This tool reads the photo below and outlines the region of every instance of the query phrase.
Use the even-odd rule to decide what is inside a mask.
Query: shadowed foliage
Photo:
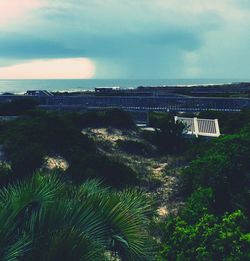
[[[31,98],[24,98],[26,99],[14,100],[10,102],[0,103],[0,115],[3,116],[13,116],[20,115],[24,114],[33,109],[38,105],[37,101]]]
[[[108,256],[116,256],[124,260],[149,260],[153,251],[150,246],[146,229],[150,212],[150,203],[143,193],[133,190],[127,190],[120,193],[101,186],[97,181],[88,181],[78,187],[65,184],[53,175],[45,175],[37,172],[31,179],[13,184],[0,190],[0,260],[6,260],[75,260],[108,260]]]
[[[182,134],[185,127],[182,123],[175,123],[173,115],[167,113],[157,112],[153,112],[149,114],[149,125],[155,128],[155,131],[143,131],[143,138],[150,142],[158,148],[160,152],[165,153],[180,153],[184,151],[185,145],[185,141]]]

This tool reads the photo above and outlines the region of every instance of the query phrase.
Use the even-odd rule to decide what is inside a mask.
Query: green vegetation
[[[201,218],[197,220],[195,224],[189,224],[186,220],[179,217],[168,220],[162,227],[164,234],[163,238],[164,246],[159,258],[159,260],[249,260],[250,256],[250,233],[247,232],[246,225],[247,217],[240,211],[236,211],[230,214],[226,214],[222,217],[218,217],[212,214],[209,214],[204,211],[204,213]]]
[[[249,111],[230,114],[214,112],[202,112],[199,117],[219,119],[224,135],[217,139],[184,139],[182,132],[185,126],[174,123],[173,115],[165,113],[151,113],[149,119],[150,124],[156,131],[142,131],[136,128],[131,115],[121,110],[95,111],[80,113],[58,113],[33,110],[27,105],[26,109],[20,111],[20,115],[16,120],[0,121],[0,260],[139,260],[250,260],[250,117]],[[45,163],[45,159],[62,157],[67,163],[65,168],[49,168]]]
[[[94,151],[94,145],[89,138],[81,134],[80,129],[74,126],[72,122],[65,116],[52,113],[40,112],[34,112],[34,113],[10,122],[6,123],[2,130],[1,138],[7,158],[11,163],[13,175],[18,177],[22,177],[33,174],[34,170],[40,167],[45,155],[56,154],[68,157],[67,156],[71,155],[70,150],[75,150],[78,148],[79,153],[84,153],[88,150],[89,152]]]
[[[183,152],[185,146],[185,142],[182,133],[185,126],[180,123],[175,124],[174,120],[173,115],[166,113],[152,112],[149,116],[149,125],[155,128],[155,132],[149,131],[144,131],[143,137],[157,147],[161,153],[179,153]]]
[[[116,187],[123,187],[137,183],[136,173],[127,166],[122,163],[111,160],[107,156],[99,153],[93,140],[80,132],[82,131],[81,125],[89,127],[103,115],[103,122],[108,122],[113,120],[113,125],[128,128],[134,127],[133,120],[125,113],[114,110],[103,113],[95,112],[79,114],[60,114],[48,112],[33,111],[21,118],[7,123],[3,123],[0,137],[7,159],[11,164],[11,174],[7,177],[11,180],[22,178],[31,175],[37,169],[41,167],[45,156],[50,155],[61,155],[70,163],[70,167],[66,173],[72,181],[81,182],[89,178],[99,178],[108,185]],[[121,125],[119,116],[125,117],[125,122]],[[88,119],[92,117],[92,123]],[[117,116],[119,120],[114,120]]]
[[[137,155],[151,156],[155,155],[156,151],[155,147],[154,147],[149,143],[145,141],[144,142],[136,140],[119,140],[116,142],[119,148],[129,153]]]
[[[104,155],[96,153],[97,154],[91,154],[84,156],[80,155],[70,161],[70,166],[67,172],[72,178],[72,180],[78,183],[90,178],[96,178],[102,180],[106,184],[116,188],[120,188],[130,186],[134,186],[138,184],[138,180],[136,172],[128,166],[121,162],[110,158]]]
[[[14,100],[10,102],[4,103],[0,103],[0,115],[3,116],[12,116],[21,115],[31,110],[35,109],[36,105],[37,107],[37,102],[33,99],[29,98],[25,98],[27,99]]]
[[[195,160],[190,164],[189,168],[185,169],[182,175],[182,181],[183,191],[186,196],[188,196],[201,187],[208,187],[212,189],[214,193],[214,199],[213,208],[216,213],[223,213],[226,211],[232,211],[238,209],[243,210],[250,214],[250,209],[248,205],[250,198],[249,190],[250,184],[250,175],[249,171],[250,167],[250,132],[248,128],[242,130],[239,134],[229,135],[222,137],[215,142],[213,147],[209,150],[201,157]]]
[[[73,113],[69,114],[69,116],[74,123],[82,128],[93,127],[111,127],[115,128],[128,129],[130,130],[135,128],[135,124],[130,114],[122,110],[118,109],[108,109],[110,110],[98,111],[91,111],[83,113]]]
[[[104,187],[95,181],[88,181],[77,187],[62,182],[52,174],[48,176],[38,172],[33,178],[22,182],[18,182],[0,191],[0,223],[1,227],[0,234],[0,259],[4,261],[15,260],[66,260],[70,261],[87,260],[109,260],[111,256],[120,258],[124,260],[148,260],[152,254],[152,249],[148,240],[146,228],[150,211],[150,203],[141,192],[130,190],[119,192]]]
[[[237,133],[244,127],[249,124],[250,120],[250,111],[248,110],[244,110],[240,112],[227,112],[207,111],[201,112],[199,115],[200,118],[215,118],[219,119],[220,129],[221,129],[221,133],[226,134],[230,134]]]
[[[236,134],[226,135],[218,139],[211,143],[207,151],[203,151],[202,155],[193,160],[188,167],[183,170],[180,179],[180,186],[183,197],[186,201],[184,207],[180,208],[177,216],[170,216],[163,222],[158,224],[157,229],[163,231],[162,237],[162,249],[158,260],[249,260],[250,256],[250,207],[249,203],[250,199],[250,157],[250,125],[249,125]]]

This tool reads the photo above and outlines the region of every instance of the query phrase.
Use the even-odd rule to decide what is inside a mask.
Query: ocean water
[[[242,79],[86,79],[80,80],[76,79],[70,80],[0,80],[0,93],[8,92],[15,93],[23,93],[29,90],[38,90],[61,91],[73,91],[92,90],[96,87],[111,87],[132,88],[140,86],[153,86],[176,85],[186,85],[209,84],[217,84],[237,82],[250,82],[250,80]]]

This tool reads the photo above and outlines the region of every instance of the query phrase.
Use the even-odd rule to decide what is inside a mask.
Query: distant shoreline
[[[243,84],[250,81],[250,79],[140,79],[98,79],[82,80],[71,80],[0,80],[0,93],[9,92],[16,94],[22,94],[29,90],[47,90],[53,92],[81,92],[94,90],[97,87],[119,87],[123,89],[130,89],[135,88],[139,86],[150,86],[155,87],[155,86],[178,87],[207,86],[217,86],[232,85],[240,83]]]
[[[113,88],[119,92],[120,91],[136,90],[141,88],[144,89],[168,89],[172,90],[174,89],[178,90],[185,89],[189,90],[196,89],[211,89],[209,88],[218,89],[219,90],[223,88],[225,92],[225,88],[228,89],[229,94],[234,88],[236,90],[241,89],[242,91],[244,90],[250,92],[250,82],[239,82],[237,83],[232,83],[210,84],[206,84],[184,85],[170,85],[148,86],[142,86],[122,88],[115,86],[95,87],[94,89],[90,89],[68,90],[61,90],[59,91],[55,90],[50,91],[51,93],[56,94],[67,94],[65,95],[84,94],[82,95],[89,93],[89,94],[94,93],[96,89],[100,88],[101,89],[111,89]],[[12,93],[15,95],[24,95],[28,90],[24,91],[26,92]]]

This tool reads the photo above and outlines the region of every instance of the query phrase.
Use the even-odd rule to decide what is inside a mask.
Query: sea
[[[65,91],[72,92],[76,91],[93,90],[97,87],[111,87],[130,88],[134,88],[140,86],[174,86],[178,85],[180,86],[205,85],[224,84],[228,83],[245,82],[250,82],[250,79],[66,79],[59,79],[57,80],[0,80],[0,93],[6,93],[4,92],[19,94],[25,93],[28,90],[43,90],[63,92]]]

